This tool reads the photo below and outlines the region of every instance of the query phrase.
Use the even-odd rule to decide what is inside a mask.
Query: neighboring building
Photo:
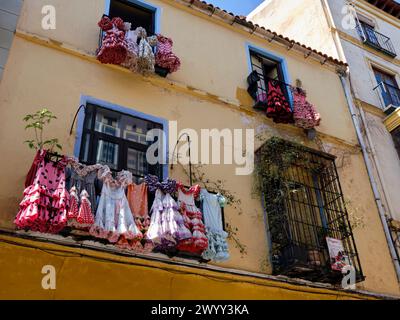
[[[6,1],[1,1],[0,4],[0,79],[1,81],[3,71],[7,60],[9,49],[10,49],[16,28],[19,15],[22,6],[23,0],[8,0]]]
[[[360,134],[359,138],[365,146],[366,161],[371,163],[371,175],[377,188],[376,197],[384,222],[387,226],[388,242],[399,278],[400,240],[399,234],[400,206],[400,198],[397,193],[400,188],[400,138],[400,55],[400,2],[391,0],[373,1],[358,0],[354,1],[336,0],[290,0],[286,1],[266,0],[247,16],[249,20],[264,27],[279,30],[283,35],[297,40],[348,63],[350,76],[346,88],[353,101],[354,110],[350,110],[356,125],[359,129]]]
[[[3,121],[1,128],[0,235],[1,297],[38,298],[227,299],[327,299],[372,298],[380,294],[400,296],[400,290],[360,148],[348,108],[340,77],[348,68],[332,50],[325,50],[331,57],[266,29],[256,27],[249,22],[198,0],[104,1],[25,0],[0,87],[0,115]],[[43,107],[49,108],[58,118],[52,122],[47,134],[60,139],[64,152],[86,163],[106,162],[115,170],[128,169],[138,177],[152,172],[161,178],[172,177],[188,183],[188,179],[180,166],[148,167],[143,156],[148,147],[143,138],[147,130],[158,128],[173,131],[173,121],[177,121],[178,130],[189,128],[199,133],[201,129],[254,129],[257,135],[256,150],[263,146],[271,147],[270,138],[276,136],[292,142],[282,145],[276,142],[273,156],[288,155],[293,162],[275,180],[267,185],[266,200],[275,194],[282,197],[276,202],[260,201],[261,191],[254,195],[254,175],[236,175],[236,165],[202,165],[204,187],[224,193],[232,202],[225,207],[223,221],[229,234],[230,260],[218,264],[185,257],[169,257],[160,253],[135,254],[76,235],[48,235],[35,232],[16,231],[13,223],[23,191],[25,177],[35,155],[22,142],[31,138],[24,128],[22,117]],[[181,58],[181,70],[164,78],[155,74],[143,76],[119,66],[101,64],[96,58],[100,31],[97,24],[103,14],[119,15],[146,28],[149,33],[161,33],[174,39],[173,51]],[[277,124],[253,107],[256,103],[249,94],[248,75],[258,76],[255,98],[262,102],[267,78],[273,78],[284,92],[286,101],[293,102],[288,84],[300,86],[307,91],[308,100],[316,106],[323,119],[313,140],[313,134],[289,124]],[[345,252],[357,272],[357,291],[340,290],[341,274],[331,270],[325,236],[343,240]],[[57,290],[44,290],[41,286],[44,265],[53,265],[57,273]],[[43,5],[53,5],[56,10],[56,30],[44,30],[41,26]],[[171,158],[177,137],[170,135],[169,154]],[[80,105],[78,120],[71,136],[69,130]],[[236,154],[246,151],[244,145],[235,145]],[[233,145],[224,139],[221,151]],[[277,177],[266,171],[266,177]]]

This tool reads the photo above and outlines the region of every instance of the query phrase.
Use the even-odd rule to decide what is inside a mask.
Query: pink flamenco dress
[[[98,178],[103,181],[103,186],[96,213],[95,222],[90,229],[90,234],[98,238],[106,239],[111,243],[115,244],[120,247],[126,249],[132,249],[135,245],[139,245],[142,238],[142,234],[136,225],[125,194],[125,188],[132,183],[132,174],[127,171],[122,171],[118,173],[115,180],[112,176],[111,171],[106,165],[103,169],[99,170],[98,174]]]
[[[321,120],[320,114],[316,110],[314,106],[306,100],[306,95],[305,91],[300,88],[291,87],[291,89],[293,96],[293,109],[294,109],[293,113],[295,124],[297,127],[305,129],[311,129],[319,125]]]
[[[20,209],[16,217],[14,222],[19,229],[38,231],[44,233],[51,233],[55,234],[61,231],[67,225],[67,214],[69,203],[69,194],[65,186],[65,170],[67,161],[65,157],[58,161],[52,161],[45,156],[49,153],[45,150],[41,150],[39,154],[35,159],[37,169],[33,183],[24,190],[24,197],[20,204]]]
[[[208,240],[205,234],[206,230],[205,226],[203,222],[203,215],[201,211],[196,207],[195,201],[199,196],[201,189],[199,185],[193,186],[187,191],[182,184],[178,184],[178,203],[180,207],[182,215],[184,219],[186,227],[191,231],[192,237],[188,239],[181,240],[176,248],[180,251],[192,253],[201,255],[203,251],[207,249],[208,245]]]
[[[171,73],[179,70],[181,64],[180,60],[172,51],[173,42],[172,39],[166,37],[161,35],[157,35],[157,41],[158,39],[157,48],[157,52],[155,58],[156,65],[166,69]]]
[[[101,63],[106,64],[114,64],[118,65],[122,64],[126,60],[128,52],[128,47],[125,38],[125,30],[126,26],[121,18],[114,18],[111,20],[105,15],[98,24],[101,29],[105,32],[101,47],[99,49],[97,54],[97,58]]]

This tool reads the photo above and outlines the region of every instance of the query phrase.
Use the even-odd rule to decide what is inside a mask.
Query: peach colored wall
[[[4,228],[13,228],[12,220],[15,215],[23,187],[24,178],[34,155],[22,142],[30,137],[23,127],[22,116],[48,106],[59,118],[51,124],[48,133],[59,138],[66,154],[72,154],[76,137],[69,135],[69,127],[83,94],[169,120],[177,120],[179,129],[190,128],[197,130],[204,128],[252,128],[265,132],[264,138],[277,135],[303,143],[308,144],[302,131],[285,125],[276,126],[262,114],[254,112],[249,104],[242,105],[215,103],[209,99],[196,97],[193,93],[193,87],[239,102],[237,96],[238,88],[245,90],[245,81],[248,71],[245,48],[245,42],[251,42],[285,57],[292,80],[301,79],[311,102],[315,103],[323,118],[321,126],[318,130],[321,134],[323,145],[333,153],[344,154],[356,140],[339,79],[334,71],[311,60],[306,60],[300,55],[261,41],[166,4],[166,0],[153,2],[163,7],[161,32],[174,37],[176,52],[183,60],[182,70],[169,78],[182,82],[185,89],[180,91],[162,79],[164,87],[155,85],[152,79],[98,64],[94,59],[71,54],[62,49],[59,42],[65,42],[83,51],[94,50],[98,31],[96,23],[103,10],[103,1],[70,1],[70,6],[64,8],[63,1],[53,0],[60,14],[58,28],[54,33],[46,33],[36,25],[42,0],[26,0],[19,25],[19,31],[47,37],[57,41],[43,46],[36,40],[28,41],[18,34],[10,51],[10,56],[0,88],[0,114],[3,121],[0,131],[0,148],[3,154],[0,160],[2,178],[0,182],[0,225]],[[364,218],[366,226],[355,231],[355,237],[367,279],[358,287],[372,291],[398,294],[399,290],[361,155],[357,151],[340,171],[345,196],[351,199],[359,209],[357,215]],[[225,187],[242,200],[243,215],[230,206],[226,209],[226,221],[239,228],[238,237],[247,249],[247,254],[242,256],[232,240],[230,244],[232,258],[221,266],[263,273],[271,273],[265,228],[260,200],[252,196],[253,176],[235,176],[233,165],[205,167],[206,174],[213,180],[221,179],[226,181]],[[179,178],[184,178],[176,168],[170,175]]]

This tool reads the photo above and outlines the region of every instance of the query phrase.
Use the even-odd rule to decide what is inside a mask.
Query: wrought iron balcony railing
[[[364,43],[393,57],[397,57],[397,54],[390,38],[378,32],[372,27],[364,23],[359,23],[361,24],[357,24],[357,29]]]
[[[380,82],[373,90],[377,92],[380,100],[382,109],[386,112],[389,111],[390,114],[393,110],[388,110],[389,107],[392,107],[392,109],[397,109],[395,108],[400,107],[400,90],[398,87],[388,84],[384,82]]]

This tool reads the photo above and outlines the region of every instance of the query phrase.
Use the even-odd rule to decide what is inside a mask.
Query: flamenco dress
[[[142,238],[142,234],[136,225],[125,194],[125,187],[132,182],[132,174],[127,171],[122,171],[118,173],[115,180],[112,176],[111,171],[106,165],[103,169],[99,170],[98,174],[98,178],[103,181],[103,186],[96,213],[95,222],[90,229],[90,232],[94,237],[106,239],[111,243],[114,243],[122,248],[131,249],[133,244],[137,244]]]
[[[187,191],[182,184],[178,184],[178,202],[184,220],[185,226],[189,229],[192,234],[192,237],[188,239],[184,239],[180,240],[177,247],[179,251],[192,253],[197,254],[202,254],[204,250],[208,247],[208,240],[205,234],[206,230],[203,221],[203,217],[202,213],[195,203],[195,199],[199,198],[200,190],[201,190],[199,185],[193,186]]]
[[[60,161],[53,161],[49,158],[47,150],[41,150],[39,154],[35,157],[35,164],[37,168],[33,183],[24,190],[24,197],[20,204],[20,209],[14,221],[14,222],[19,229],[24,229],[46,233],[58,233],[67,225],[67,214],[69,203],[69,194],[65,185],[65,170],[67,163],[66,157],[62,157]]]

